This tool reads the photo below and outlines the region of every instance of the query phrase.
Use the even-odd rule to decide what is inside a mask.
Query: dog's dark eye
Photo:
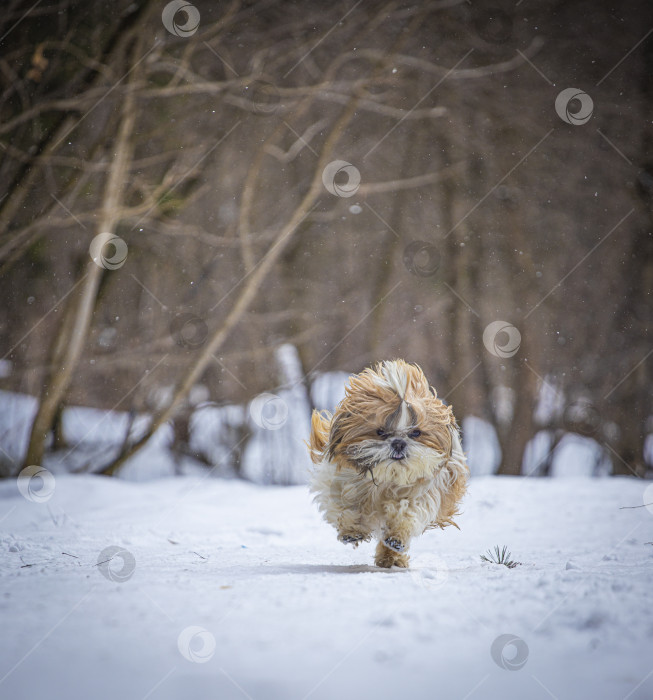
[[[387,437],[388,437],[388,433],[387,433],[381,428],[380,428],[376,430],[377,434],[378,435],[384,439]]]
[[[421,431],[418,429],[414,429],[408,433],[408,436],[411,438],[417,438],[421,435]]]

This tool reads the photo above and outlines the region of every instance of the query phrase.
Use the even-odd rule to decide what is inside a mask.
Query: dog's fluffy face
[[[389,483],[406,486],[424,478],[432,478],[451,455],[453,434],[457,429],[451,409],[439,400],[419,367],[399,360],[382,363],[352,377],[346,389],[346,397],[340,404],[331,422],[328,439],[323,449],[328,458],[342,466],[353,467],[362,472],[367,472],[378,484]]]

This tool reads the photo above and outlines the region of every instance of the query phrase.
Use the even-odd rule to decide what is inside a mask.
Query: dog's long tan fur
[[[379,567],[408,566],[409,558],[407,552],[411,539],[430,528],[455,525],[453,520],[466,489],[468,470],[461,446],[458,427],[450,407],[441,402],[418,366],[396,360],[381,363],[350,378],[345,397],[334,413],[313,411],[309,446],[312,460],[316,466],[311,475],[310,488],[324,519],[336,528],[340,541],[355,544],[378,537],[375,562]],[[398,458],[392,446],[397,441],[406,445],[405,457]]]

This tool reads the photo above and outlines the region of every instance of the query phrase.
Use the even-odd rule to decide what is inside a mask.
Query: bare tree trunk
[[[40,464],[43,458],[46,437],[52,428],[56,414],[60,409],[85,345],[92,319],[103,268],[89,260],[84,274],[78,282],[79,286],[70,302],[73,306],[71,312],[72,321],[63,325],[58,337],[55,359],[44,382],[38,409],[32,426],[24,465]],[[130,141],[136,118],[133,78],[123,103],[122,118],[115,145],[115,155],[105,190],[101,216],[96,233],[112,232],[118,222],[116,217],[124,184],[128,175],[132,156]],[[134,47],[140,47],[140,42],[136,42]]]
[[[479,313],[477,301],[480,297],[478,290],[477,250],[478,242],[468,221],[460,221],[460,213],[470,208],[468,199],[477,196],[481,185],[481,174],[477,170],[475,160],[472,156],[467,161],[467,190],[463,190],[455,180],[447,180],[443,185],[443,223],[445,232],[444,251],[442,266],[443,293],[449,297],[449,326],[447,331],[448,351],[447,364],[450,368],[447,398],[451,395],[458,416],[470,415],[478,411],[479,359],[478,341],[475,335],[474,320]],[[445,161],[451,161],[454,148],[446,135],[442,135],[441,142]]]
[[[398,192],[394,198],[390,219],[390,230],[385,232],[385,237],[380,246],[379,264],[373,277],[371,287],[371,303],[376,304],[388,293],[393,281],[389,272],[392,268],[392,262],[396,257],[396,249],[399,244],[406,245],[399,237],[404,209],[410,190],[406,189]],[[370,321],[369,341],[368,346],[373,359],[376,360],[380,358],[383,339],[388,335],[383,326],[383,305],[379,304],[373,311]],[[419,130],[408,135],[400,170],[398,174],[400,180],[409,177],[411,165],[417,161],[423,139],[421,135],[425,132]]]
[[[639,336],[627,356],[629,364],[623,363],[623,373],[609,390],[604,399],[603,413],[609,415],[618,424],[618,435],[610,449],[614,474],[644,476],[646,470],[644,447],[648,432],[647,423],[653,409],[651,390],[653,375],[653,357],[647,332],[646,318],[650,316],[650,305],[647,305],[646,298],[653,284],[653,242],[645,228],[633,240],[631,263],[630,286],[621,314],[622,318],[632,319],[632,333]]]
[[[615,379],[620,383],[607,388],[608,393],[603,397],[604,415],[609,415],[618,424],[619,434],[611,450],[614,474],[633,474],[643,477],[647,467],[644,454],[644,445],[650,428],[647,424],[653,409],[651,394],[653,375],[653,358],[650,339],[651,314],[650,291],[653,287],[653,241],[650,234],[653,216],[653,164],[645,159],[653,145],[653,126],[647,117],[653,97],[653,47],[649,41],[643,45],[643,65],[641,91],[644,98],[642,120],[643,127],[638,193],[648,214],[648,228],[643,228],[635,233],[629,258],[627,276],[629,281],[628,292],[619,318],[629,319],[631,338],[628,356],[630,365],[624,368],[623,375]]]
[[[527,366],[525,359],[520,359],[515,368],[512,386],[514,393],[513,411],[512,420],[506,425],[499,424],[498,436],[502,454],[502,460],[498,473],[506,475],[520,475],[522,471],[522,460],[527,443],[533,437],[534,431],[533,413],[534,407],[533,399],[534,393],[534,378]],[[519,348],[521,353],[523,348]]]

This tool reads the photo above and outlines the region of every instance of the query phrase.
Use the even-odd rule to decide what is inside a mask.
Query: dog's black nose
[[[396,438],[391,441],[391,446],[394,452],[403,453],[406,449],[407,445],[406,441],[402,439]]]

